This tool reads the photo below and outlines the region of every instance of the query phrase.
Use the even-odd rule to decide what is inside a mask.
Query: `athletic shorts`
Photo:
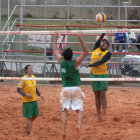
[[[92,84],[92,88],[94,92],[99,91],[106,90],[104,91],[108,90],[108,81],[93,81],[91,82]],[[98,75],[96,75],[90,74],[90,77],[93,78],[108,78],[108,74]]]
[[[39,114],[38,104],[37,101],[32,101],[34,102],[24,102],[23,105],[23,117],[26,118],[32,118],[34,116],[38,116]]]
[[[61,107],[61,111],[65,111],[63,110],[66,109],[69,111],[70,108],[72,108],[72,110],[79,110],[83,111],[83,106],[84,92],[83,93],[80,87],[63,87],[60,94],[60,101]]]

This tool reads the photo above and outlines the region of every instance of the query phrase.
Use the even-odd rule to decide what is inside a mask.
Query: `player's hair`
[[[62,54],[65,60],[71,60],[73,55],[72,49],[70,48],[66,48],[63,52]]]
[[[109,45],[108,46],[110,45],[108,40],[106,39],[102,39],[102,41],[107,41],[105,42]]]
[[[26,74],[28,72],[26,72],[28,69],[28,67],[32,66],[30,65],[26,65],[24,69],[25,71]]]

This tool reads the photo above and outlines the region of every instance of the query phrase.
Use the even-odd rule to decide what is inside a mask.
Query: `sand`
[[[107,92],[107,99],[108,103],[107,112],[107,120],[100,123],[97,122],[97,115],[95,106],[94,95],[90,86],[85,86],[81,89],[83,89],[86,97],[84,101],[84,116],[83,123],[81,129],[81,135],[80,140],[140,140],[140,88],[133,88],[129,87],[121,88],[109,87],[109,90]],[[61,87],[55,85],[51,86],[45,85],[38,85],[40,91],[45,98],[45,102],[38,100],[40,115],[33,123],[33,128],[34,134],[33,136],[29,136],[24,129],[23,125],[24,126],[26,119],[22,117],[22,104],[21,95],[17,93],[16,89],[17,85],[1,84],[0,87],[0,140],[61,140],[61,116],[59,99],[59,95]],[[75,140],[75,132],[74,128],[77,123],[77,117],[75,112],[71,110],[69,113],[67,121],[67,129],[66,127],[67,135],[67,140]]]

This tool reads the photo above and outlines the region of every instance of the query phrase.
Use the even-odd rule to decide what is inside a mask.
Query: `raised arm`
[[[100,47],[100,44],[105,35],[105,33],[102,33],[98,40],[96,41],[94,46],[93,51],[99,47]]]
[[[60,64],[63,58],[59,52],[57,48],[57,43],[58,33],[54,34],[54,40],[53,47],[53,51],[57,60],[58,60],[59,64]]]
[[[81,34],[77,34],[77,36],[78,38],[81,43],[83,51],[80,55],[80,56],[75,59],[74,62],[75,67],[79,65],[84,58],[88,55],[89,51],[87,45],[85,43]]]

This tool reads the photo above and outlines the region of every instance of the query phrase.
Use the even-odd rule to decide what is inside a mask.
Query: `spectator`
[[[129,35],[129,39],[131,42],[132,43],[136,43],[136,36],[134,32],[130,32],[128,33]],[[132,27],[128,28],[131,29],[131,28]]]
[[[134,32],[128,33],[129,35],[129,39],[130,39],[132,43],[136,43],[136,36]]]
[[[115,33],[114,36],[115,36],[114,39],[114,43],[122,43],[126,43],[126,39],[127,39],[126,33]],[[121,45],[124,46],[123,47],[122,53],[123,52],[124,54],[127,50],[127,48],[126,44]],[[119,51],[119,47],[120,45],[118,44],[116,46],[115,52],[118,52]],[[118,27],[118,29],[122,29],[122,27]]]
[[[128,33],[126,33],[126,37],[127,37],[126,41],[127,45],[127,48],[130,48],[131,47],[131,43],[132,43],[129,37],[130,32]]]
[[[128,44],[128,48],[132,46],[130,45],[132,43],[136,43],[136,36],[134,32],[128,32],[130,33],[126,33],[127,39],[127,41],[125,42],[130,43],[129,46]]]
[[[46,48],[46,55],[50,61],[51,60],[52,60],[53,53],[53,49],[51,48]]]
[[[138,39],[139,41],[140,39],[140,34],[139,32]]]
[[[127,39],[126,33],[115,33],[115,37],[114,42],[116,43],[126,43],[126,39]],[[126,44],[123,44],[123,48],[122,52],[125,53],[127,50]],[[116,47],[115,53],[116,52],[120,51],[119,50],[119,44],[117,44]]]
[[[136,43],[140,43],[140,34],[139,32],[138,38],[136,42]],[[136,46],[138,49],[139,51],[140,49],[140,44],[137,44]]]

